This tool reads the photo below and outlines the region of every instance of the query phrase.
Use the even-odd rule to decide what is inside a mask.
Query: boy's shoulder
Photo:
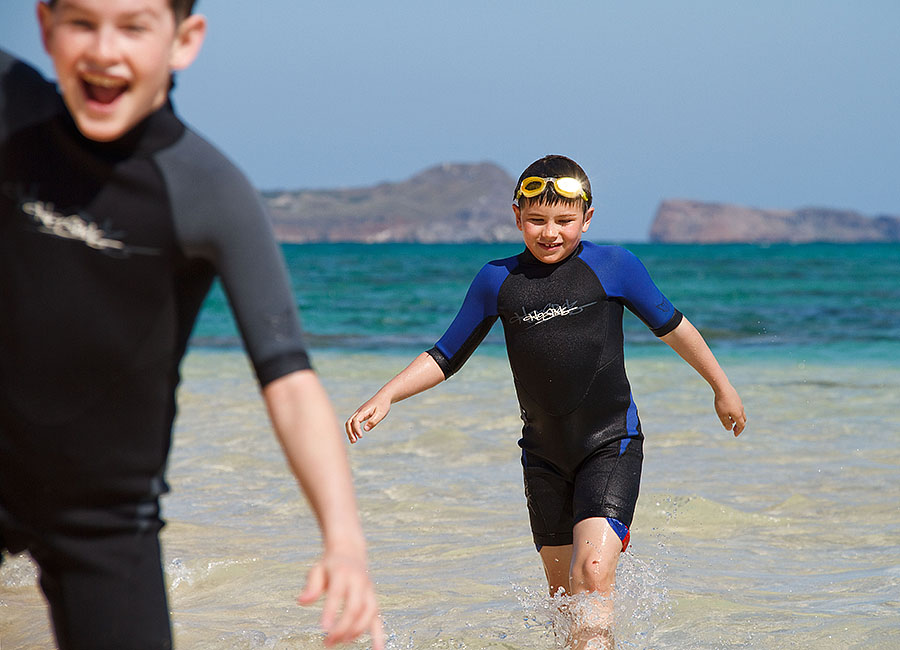
[[[185,124],[184,132],[176,142],[154,154],[154,161],[166,184],[173,217],[185,242],[206,241],[210,238],[228,237],[268,222],[269,218],[258,192],[244,173],[218,148]]]
[[[245,196],[250,195],[255,200],[258,194],[244,172],[223,152],[172,111],[167,119],[176,121],[180,126],[180,135],[167,146],[161,148],[153,154],[154,161],[165,178],[170,190],[174,195],[196,207],[200,204],[213,200],[219,208],[229,208],[229,203],[239,197],[243,199],[230,207],[237,209]]]
[[[512,272],[516,267],[520,265],[520,258],[521,254],[517,254],[508,257],[491,260],[484,265],[479,272],[478,277],[489,277],[497,281],[501,281]]]
[[[581,256],[587,255],[592,256],[620,257],[625,256],[634,257],[633,253],[620,245],[610,244],[598,244],[590,241],[582,240],[582,247]]]
[[[22,61],[7,51],[0,49],[0,77],[3,81],[5,91],[5,84],[10,82],[24,84],[33,83],[48,83],[36,69]]]
[[[44,78],[38,70],[6,51],[0,49],[0,138],[33,124],[46,120],[64,110],[64,105],[56,90],[55,84]]]
[[[581,250],[578,255],[586,264],[596,271],[626,268],[636,263],[640,263],[637,257],[630,250],[618,245],[602,245],[587,241],[583,241]]]
[[[499,291],[500,287],[518,264],[518,255],[492,260],[484,264],[478,272],[472,282],[470,288],[485,291],[489,294],[495,294]]]
[[[185,123],[183,134],[172,145],[157,152],[156,158],[164,164],[174,166],[192,182],[201,186],[208,184],[218,185],[234,182],[242,183],[247,182],[244,174],[231,159],[226,156],[220,149]]]
[[[484,265],[483,270],[488,268],[493,269],[500,273],[503,270],[509,271],[516,267],[519,263],[521,253],[507,257],[495,259],[488,262]]]

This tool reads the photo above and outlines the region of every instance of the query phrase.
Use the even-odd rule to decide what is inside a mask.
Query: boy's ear
[[[171,71],[183,70],[191,65],[199,53],[205,37],[207,25],[206,17],[199,14],[192,14],[184,19],[177,27],[169,63]]]
[[[49,41],[52,19],[52,10],[46,2],[41,1],[37,3],[36,10],[41,33],[41,37],[43,45],[45,51],[49,54]]]
[[[582,233],[586,233],[590,225],[592,217],[594,213],[594,207],[590,207],[584,214],[584,219],[582,229]]]
[[[521,210],[519,206],[515,203],[511,204],[515,215],[516,225],[519,230],[523,230],[523,227],[521,217]]]

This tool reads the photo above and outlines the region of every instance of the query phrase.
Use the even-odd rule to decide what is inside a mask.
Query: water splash
[[[255,557],[209,561],[197,561],[185,562],[181,557],[175,557],[165,565],[164,570],[171,590],[175,590],[181,585],[194,586],[197,582],[205,580],[217,572],[237,566],[251,565],[259,560]]]
[[[0,585],[10,588],[16,588],[32,586],[36,584],[37,580],[37,569],[35,565],[28,555],[24,554],[18,555],[5,555],[0,570]]]
[[[654,558],[639,556],[630,550],[622,554],[617,571],[616,588],[614,602],[614,630],[618,646],[622,648],[645,648],[660,623],[671,617],[671,603],[667,587],[668,577],[668,565]],[[657,548],[665,552],[665,547],[659,542]]]
[[[667,565],[651,557],[642,557],[629,550],[620,557],[616,575],[616,585],[612,603],[612,631],[617,648],[640,650],[647,647],[661,622],[669,618],[671,606],[667,586]],[[569,647],[573,633],[579,627],[591,624],[597,617],[596,610],[610,607],[608,600],[595,594],[582,594],[568,595],[561,593],[551,596],[544,590],[536,590],[527,586],[513,585],[512,590],[524,612],[523,623],[527,629],[541,631],[541,637],[547,641],[548,647],[563,648]],[[605,647],[602,638],[585,645],[585,650]]]

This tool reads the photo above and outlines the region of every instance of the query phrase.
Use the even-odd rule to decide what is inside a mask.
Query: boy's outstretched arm
[[[747,419],[742,402],[737,392],[733,387],[700,333],[687,319],[683,318],[680,324],[671,332],[660,338],[673,349],[707,381],[715,392],[715,409],[724,427],[738,437],[745,427]]]
[[[370,399],[356,410],[344,425],[351,444],[357,442],[362,436],[364,431],[369,431],[387,416],[392,404],[434,387],[445,379],[443,371],[434,359],[427,353],[423,352],[403,370],[386,384]]]
[[[298,599],[302,605],[313,603],[322,593],[326,595],[321,622],[327,633],[325,641],[326,646],[351,641],[367,630],[371,633],[373,650],[381,650],[384,645],[384,637],[373,585],[367,573],[367,553],[358,514],[346,452],[340,439],[337,421],[328,397],[316,374],[308,369],[291,373],[263,387],[263,396],[274,428],[289,463],[317,518],[322,534],[324,552],[310,572],[305,589]]]

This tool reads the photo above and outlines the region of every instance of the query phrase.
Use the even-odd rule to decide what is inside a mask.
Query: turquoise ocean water
[[[900,339],[900,246],[894,244],[773,246],[726,245],[710,246],[640,244],[628,246],[643,262],[668,297],[697,324],[715,350],[743,358],[765,356],[827,359],[835,362],[888,361]],[[419,349],[432,344],[454,316],[472,278],[485,261],[518,253],[522,245],[383,245],[319,244],[285,246],[285,253],[311,345],[316,348],[375,351]],[[195,333],[196,345],[236,345],[236,335],[223,293],[217,290],[210,296]],[[632,354],[668,354],[635,318],[626,318],[627,339]],[[499,326],[485,344],[485,350],[503,346]]]
[[[665,649],[900,648],[900,245],[706,246],[630,244],[664,292],[701,330],[743,398],[750,418],[746,433],[735,441],[715,420],[709,387],[633,316],[626,315],[627,367],[647,440],[642,488],[629,549],[620,562],[616,607],[618,648]],[[565,627],[546,595],[538,556],[531,547],[516,444],[520,423],[499,325],[457,376],[433,390],[395,406],[387,421],[349,450],[391,648],[554,648]],[[292,604],[316,550],[315,524],[288,474],[267,423],[222,292],[216,287],[201,316],[186,363],[169,478],[173,492],[165,498],[165,563],[178,648],[321,648],[315,612]],[[285,245],[285,249],[314,360],[342,420],[418,353],[432,345],[456,313],[469,282],[485,261],[519,252],[519,245]],[[16,557],[0,568],[0,648],[45,648],[51,642],[32,564]]]

